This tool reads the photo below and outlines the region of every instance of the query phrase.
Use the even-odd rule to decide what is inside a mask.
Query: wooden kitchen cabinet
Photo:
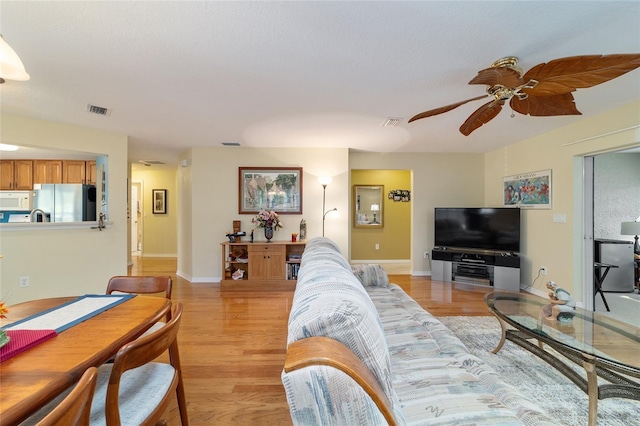
[[[63,183],[80,184],[86,183],[86,162],[81,160],[63,160],[62,164],[63,170],[62,176],[63,178]]]
[[[271,243],[261,242],[252,243],[248,242],[222,242],[222,268],[223,276],[221,280],[221,288],[227,288],[237,290],[245,289],[258,290],[262,289],[269,290],[290,289],[295,286],[301,257],[305,247],[305,242],[271,241]],[[233,279],[233,274],[242,275],[240,279]],[[243,270],[239,274],[237,270]]]
[[[58,184],[62,183],[62,160],[33,160],[33,184]]]
[[[96,161],[86,161],[85,170],[86,168],[86,179],[88,184],[96,185],[97,177],[97,172]]]
[[[0,160],[0,190],[33,190],[33,162],[30,160]]]

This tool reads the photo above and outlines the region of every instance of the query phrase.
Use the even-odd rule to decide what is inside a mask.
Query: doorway
[[[637,316],[637,312],[640,307],[640,296],[635,289],[633,269],[633,252],[630,244],[625,243],[632,240],[631,236],[621,235],[621,222],[636,221],[640,213],[640,148],[606,153],[583,157],[583,190],[584,201],[583,220],[584,230],[583,251],[584,267],[583,271],[585,308],[640,327],[640,320]],[[603,286],[605,290],[604,296],[610,309],[608,312],[600,294],[596,294],[594,299],[594,262],[598,257],[596,246],[601,249],[604,244],[608,250],[614,246],[616,253],[623,253],[618,248],[624,249],[624,255],[615,262],[599,259],[605,263],[616,263],[615,270],[618,274],[609,273],[605,278]],[[607,256],[611,257],[608,251]]]
[[[143,205],[141,200],[142,188],[142,182],[133,182],[131,186],[131,198],[130,202],[131,208],[131,218],[130,222],[131,226],[131,249],[132,255],[140,256],[143,248],[142,233],[142,211]]]

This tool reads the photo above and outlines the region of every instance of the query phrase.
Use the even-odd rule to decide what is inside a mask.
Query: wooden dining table
[[[45,405],[63,391],[78,381],[85,370],[92,366],[99,366],[113,357],[122,346],[140,336],[155,323],[164,319],[171,306],[170,300],[159,297],[138,295],[67,329],[55,337],[0,363],[0,426],[18,424]],[[0,327],[74,300],[76,298],[55,298],[32,301],[10,306],[7,319],[0,319]]]

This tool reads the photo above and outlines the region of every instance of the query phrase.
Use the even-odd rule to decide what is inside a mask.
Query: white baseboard
[[[177,270],[176,275],[192,283],[216,283],[221,281],[221,277],[192,277],[191,275],[183,273],[182,271],[178,271]]]
[[[431,276],[431,271],[412,271],[411,274],[413,276]]]

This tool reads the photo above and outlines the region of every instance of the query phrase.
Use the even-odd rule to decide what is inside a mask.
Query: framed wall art
[[[259,167],[255,168],[247,167],[239,167],[239,214],[254,214],[262,210],[272,210],[280,214],[302,214],[302,187],[303,171],[302,167],[296,168]]]
[[[525,173],[516,175],[508,176],[503,178],[503,205],[509,207],[518,207],[526,209],[551,209],[552,184],[551,179],[551,170],[544,170],[542,171]]]
[[[152,189],[153,210],[153,214],[167,214],[167,189]]]

